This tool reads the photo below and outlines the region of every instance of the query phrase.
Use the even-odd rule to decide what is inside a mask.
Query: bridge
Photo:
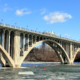
[[[54,49],[62,64],[73,64],[75,58],[77,54],[80,49],[80,42],[78,41],[73,40],[65,38],[59,37],[54,34],[52,34],[45,32],[44,33],[36,31],[30,30],[23,28],[15,26],[2,23],[0,23],[0,61],[3,67],[7,66],[10,67],[16,68],[20,67],[22,63],[31,50],[37,45],[42,42],[46,43],[51,47],[53,48],[51,49]]]

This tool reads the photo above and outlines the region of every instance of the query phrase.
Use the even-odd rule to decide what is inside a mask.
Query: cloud
[[[3,10],[5,13],[8,9],[7,8],[3,8]]]
[[[3,8],[3,12],[6,12],[8,10],[13,10],[10,8]]]
[[[61,34],[62,33],[58,33],[59,37]]]
[[[70,35],[68,34],[63,35],[66,37],[70,37]]]
[[[66,21],[66,17],[67,18],[71,19],[72,17],[70,14],[66,13],[54,12],[53,12],[48,15],[46,15],[42,18],[47,21],[48,21],[48,24],[50,24],[58,22],[65,22]]]
[[[41,14],[45,14],[46,13],[46,9],[44,8],[39,11],[42,11]]]
[[[6,7],[8,4],[5,4]]]
[[[22,15],[26,14],[30,14],[32,12],[26,10],[28,9],[24,8],[24,9],[18,10],[16,10],[16,15],[22,16]]]

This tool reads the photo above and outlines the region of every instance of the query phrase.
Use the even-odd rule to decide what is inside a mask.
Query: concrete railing
[[[64,39],[68,40],[80,42],[80,41],[74,40],[72,39],[59,36],[58,37],[55,33],[53,34],[49,33],[39,32],[37,31],[24,28],[12,25],[3,23],[0,22],[0,26],[3,26],[10,27],[18,29],[27,31],[35,33],[47,35],[53,37],[51,36],[56,36],[54,37]]]

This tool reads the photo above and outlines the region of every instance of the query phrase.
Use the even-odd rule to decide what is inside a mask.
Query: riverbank
[[[24,62],[23,61],[22,66],[25,65],[46,65],[57,64],[61,64],[61,62]]]
[[[25,66],[30,65],[60,65],[62,63],[60,62],[34,62],[31,61],[27,62],[23,62],[21,66],[27,65]],[[80,62],[74,62],[74,64],[80,64]]]

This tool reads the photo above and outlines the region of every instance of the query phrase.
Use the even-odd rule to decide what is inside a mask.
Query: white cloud
[[[3,10],[5,13],[8,9],[7,8],[3,8]]]
[[[61,34],[62,33],[58,33],[59,37]]]
[[[67,18],[71,19],[72,17],[70,14],[66,13],[54,12],[52,13],[48,14],[50,15],[46,15],[42,18],[47,21],[48,21],[48,25],[50,22],[50,24],[58,22],[65,22],[66,21],[66,17]]]
[[[46,9],[44,8],[39,11],[42,11],[41,14],[45,14],[46,13]]]
[[[8,4],[5,4],[6,7]]]
[[[10,8],[3,8],[3,12],[6,12],[8,10],[13,10]]]
[[[66,37],[70,37],[70,35],[68,34],[63,35]]]
[[[24,9],[18,10],[16,10],[16,15],[22,16],[22,15],[26,14],[30,14],[32,12],[26,10],[28,9],[24,8]]]

